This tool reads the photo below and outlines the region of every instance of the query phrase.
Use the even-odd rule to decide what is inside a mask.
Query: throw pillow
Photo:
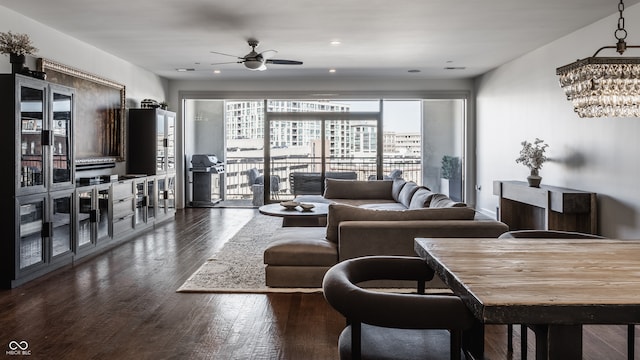
[[[392,186],[392,197],[396,202],[400,202],[399,199],[399,194],[406,182],[404,179],[400,178],[394,180]]]
[[[454,209],[450,208],[437,209],[431,208],[396,210],[385,210],[369,209],[343,204],[330,204],[328,208],[326,235],[327,240],[336,243],[338,242],[338,228],[341,222],[346,221],[399,221],[422,220],[473,220],[476,212],[470,208],[458,208]]]
[[[386,180],[376,180],[368,181],[348,180],[327,178],[325,181],[325,186],[324,197],[328,199],[386,199],[391,200],[392,185],[392,181]]]
[[[414,194],[411,199],[409,206],[409,209],[428,208],[432,199],[435,194],[428,189],[424,187],[420,187]]]
[[[411,199],[414,193],[418,190],[419,186],[414,182],[413,181],[409,181],[405,183],[405,184],[402,188],[398,197],[398,201],[406,207],[408,208],[410,204]]]
[[[456,202],[451,199],[447,196],[443,194],[434,194],[431,199],[429,206],[429,208],[439,208],[462,207],[467,207],[466,203],[460,202]]]

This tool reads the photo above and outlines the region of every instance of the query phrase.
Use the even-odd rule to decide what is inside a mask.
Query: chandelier
[[[640,117],[640,57],[596,57],[602,49],[615,49],[621,56],[627,48],[639,48],[640,46],[627,46],[625,41],[627,33],[624,27],[624,2],[620,0],[618,7],[619,12],[618,27],[614,34],[618,41],[616,46],[606,46],[598,49],[592,57],[585,58],[564,66],[557,68],[556,73],[559,77],[559,82],[568,100],[572,102],[575,111],[580,118],[591,117]]]

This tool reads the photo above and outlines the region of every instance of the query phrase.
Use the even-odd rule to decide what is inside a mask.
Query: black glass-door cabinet
[[[84,186],[76,189],[76,238],[74,251],[77,258],[93,253],[100,247],[112,243],[114,238],[110,230],[111,198],[111,184],[99,184],[101,185]]]
[[[15,172],[15,195],[24,195],[74,187],[73,147],[74,103],[75,91],[74,89],[19,75],[0,75],[0,112],[4,118],[14,119],[12,132],[6,131],[3,136],[12,136],[3,141],[3,154],[12,154],[15,159],[15,166],[6,169],[11,172]]]
[[[73,215],[74,211],[73,198],[74,190],[61,190],[54,192],[28,195],[17,197],[15,206],[18,217],[15,227],[16,236],[14,240],[14,261],[10,262],[14,268],[10,271],[13,275],[12,284],[17,285],[44,274],[68,263],[72,260],[73,252]]]
[[[156,197],[157,200],[156,205],[156,217],[160,219],[167,217],[175,216],[176,209],[175,200],[175,174],[169,174],[165,176],[156,176],[156,190],[157,188]]]
[[[0,148],[5,159],[0,164],[0,172],[15,180],[12,185],[0,187],[0,198],[4,199],[1,206],[3,215],[14,218],[14,233],[0,240],[0,259],[3,285],[13,287],[68,263],[73,260],[74,220],[74,148],[73,135],[75,104],[75,89],[16,74],[0,74],[0,117],[4,126]]]
[[[175,173],[176,169],[175,149],[176,121],[176,113],[170,111],[159,109],[129,109],[128,124],[128,129],[127,133],[129,144],[135,144],[135,151],[128,151],[127,158],[128,173],[132,174],[155,175],[160,174]]]

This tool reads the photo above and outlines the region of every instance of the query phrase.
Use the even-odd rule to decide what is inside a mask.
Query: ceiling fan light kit
[[[614,34],[618,42],[615,46],[606,46],[601,48],[591,57],[579,60],[573,63],[557,68],[556,73],[559,77],[559,82],[568,100],[572,102],[575,111],[580,118],[591,117],[640,117],[640,57],[596,57],[601,50],[614,48],[621,56],[627,48],[640,48],[640,46],[628,46],[625,41],[627,33],[624,27],[624,19],[623,15],[624,5],[623,0],[620,0],[618,7],[619,13],[618,27]]]
[[[294,60],[272,59],[272,57],[278,52],[274,50],[267,50],[260,53],[256,52],[255,48],[259,45],[259,41],[255,39],[249,39],[248,44],[253,50],[246,55],[242,57],[227,54],[213,51],[211,53],[222,55],[235,57],[239,60],[235,63],[243,64],[248,69],[254,71],[262,71],[267,69],[266,64],[289,65],[302,65],[303,62]],[[227,64],[225,63],[217,63],[220,64]]]

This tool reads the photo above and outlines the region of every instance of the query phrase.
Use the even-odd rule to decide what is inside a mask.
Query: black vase
[[[26,58],[24,54],[20,54],[11,53],[10,56],[10,62],[12,65],[12,73],[21,73],[24,67],[25,62]]]

